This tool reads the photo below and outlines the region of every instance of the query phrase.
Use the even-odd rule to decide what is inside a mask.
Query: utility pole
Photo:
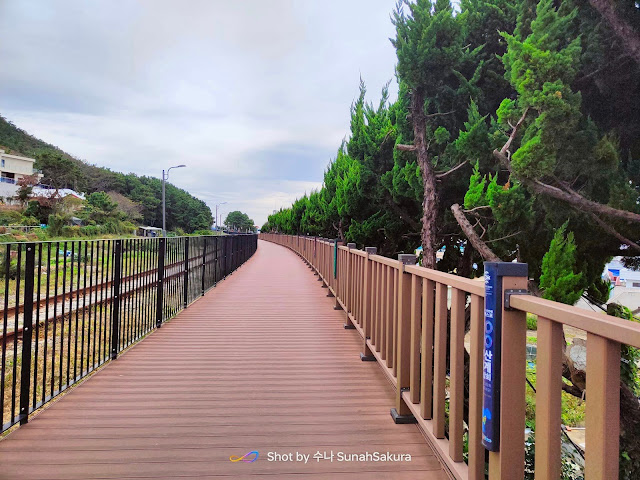
[[[174,166],[167,169],[165,174],[165,170],[162,171],[162,233],[165,238],[166,236],[166,212],[165,189],[165,184],[169,177],[169,171],[173,168],[182,168],[187,166],[183,164],[183,165]]]
[[[216,217],[215,221],[216,225],[216,229],[220,228],[219,227],[218,216],[218,207],[222,205],[227,204],[227,202],[222,202],[217,204],[216,203],[215,209],[216,207]]]

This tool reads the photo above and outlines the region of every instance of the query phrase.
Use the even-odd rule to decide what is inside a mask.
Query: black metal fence
[[[188,305],[245,262],[257,249],[257,235],[233,235],[162,238],[140,238],[109,240],[72,240],[68,241],[0,244],[0,318],[2,322],[0,388],[0,425],[3,432],[18,423],[26,423],[30,414],[156,328]]]

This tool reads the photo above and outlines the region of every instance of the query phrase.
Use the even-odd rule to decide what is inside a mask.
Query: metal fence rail
[[[27,423],[30,414],[158,327],[207,291],[245,262],[257,249],[257,235],[234,235],[104,240],[79,240],[0,244],[0,333],[1,359],[0,382],[0,424],[2,433],[17,423]]]
[[[454,478],[480,480],[511,480],[524,478],[525,450],[526,312],[538,315],[537,376],[535,419],[535,479],[561,479],[561,413],[563,324],[586,331],[587,346],[585,479],[608,480],[618,478],[619,461],[621,344],[640,348],[640,324],[523,294],[527,287],[527,276],[503,275],[498,298],[510,300],[497,306],[501,317],[499,408],[499,449],[487,452],[483,445],[483,379],[487,368],[483,354],[485,343],[485,301],[487,294],[484,283],[417,266],[415,255],[402,255],[396,260],[377,255],[374,246],[359,251],[354,244],[342,245],[331,239],[263,233],[259,238],[291,248],[308,263],[345,313],[345,328],[355,328],[363,338],[362,360],[378,361],[396,390],[395,420],[415,420]],[[465,348],[465,329],[469,327],[469,349]]]

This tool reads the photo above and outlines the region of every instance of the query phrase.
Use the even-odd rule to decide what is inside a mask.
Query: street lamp
[[[165,174],[165,170],[162,171],[162,225],[163,236],[166,236],[166,212],[165,189],[165,184],[169,177],[169,171],[174,168],[182,168],[187,166],[183,164],[183,165],[174,166],[167,169]]]
[[[222,202],[218,204],[217,203],[215,207],[216,209],[216,221],[215,219],[216,225],[216,229],[220,228],[219,227],[218,218],[218,207],[222,205],[227,204],[227,202]]]

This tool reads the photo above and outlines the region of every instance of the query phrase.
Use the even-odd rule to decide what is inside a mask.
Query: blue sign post
[[[503,294],[503,277],[526,277],[528,272],[528,265],[523,263],[484,262],[485,294],[485,330],[483,360],[483,398],[482,421],[482,443],[487,450],[495,452],[499,451],[500,427],[500,397],[501,381],[500,377],[501,357],[501,341]]]

